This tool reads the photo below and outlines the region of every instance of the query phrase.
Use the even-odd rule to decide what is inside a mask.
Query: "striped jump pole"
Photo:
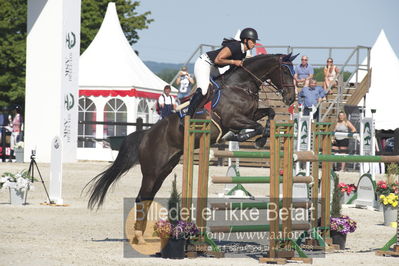
[[[270,158],[271,154],[271,152],[261,152],[243,151],[214,151],[213,155],[216,157],[231,158]],[[281,151],[280,156],[283,156],[283,154]]]
[[[271,178],[269,177],[271,176],[212,176],[212,182],[215,184],[233,184],[237,183],[242,184],[253,184],[270,183]],[[294,176],[293,179],[293,183],[305,183],[309,184],[313,182],[313,177],[311,176]],[[279,182],[283,182],[283,178],[281,175],[279,178]]]
[[[294,159],[298,161],[325,162],[374,162],[391,163],[395,163],[399,162],[399,155],[387,156],[381,156],[375,155],[377,156],[361,155],[342,155],[320,154],[315,154],[311,152],[295,152]]]

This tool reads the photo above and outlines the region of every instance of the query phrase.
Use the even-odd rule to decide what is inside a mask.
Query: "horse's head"
[[[273,84],[276,88],[278,92],[282,94],[284,104],[291,105],[295,100],[296,95],[295,92],[295,87],[293,78],[294,74],[293,60],[299,55],[292,56],[292,53],[286,55],[280,55],[276,56],[276,66],[274,70],[270,74],[270,79]]]
[[[293,80],[294,70],[292,62],[298,55],[292,56],[291,53],[287,55],[264,55],[256,56],[247,60],[246,61],[243,68],[247,71],[254,80],[258,81],[258,85],[265,82],[274,87],[278,93],[282,95],[285,104],[290,105],[295,101],[295,86]]]

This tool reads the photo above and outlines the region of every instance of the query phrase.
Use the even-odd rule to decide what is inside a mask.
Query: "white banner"
[[[55,136],[60,136],[63,146],[63,162],[75,162],[77,150],[78,102],[78,72],[80,41],[80,20],[81,0],[28,0],[28,9],[26,67],[25,122],[25,161],[28,161],[32,150],[36,150],[37,162],[51,163],[51,142]]]
[[[62,51],[62,81],[61,106],[61,123],[60,127],[62,131],[60,135],[62,137],[63,157],[63,162],[71,162],[76,161],[78,124],[78,85],[78,73],[80,49],[80,10],[81,0],[63,0],[63,33],[64,39]]]

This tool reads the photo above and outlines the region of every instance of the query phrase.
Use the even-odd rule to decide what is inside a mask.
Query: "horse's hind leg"
[[[136,199],[136,221],[134,229],[135,229],[135,237],[139,244],[144,244],[145,242],[143,235],[147,225],[147,215],[153,200],[156,194],[159,190],[163,183],[165,179],[171,172],[177,164],[181,156],[181,151],[171,156],[163,166],[158,168],[155,163],[154,165],[152,162],[151,166],[146,169],[142,168],[143,174],[143,178],[142,185],[140,189],[139,193]],[[144,173],[151,173],[151,175],[147,175]]]

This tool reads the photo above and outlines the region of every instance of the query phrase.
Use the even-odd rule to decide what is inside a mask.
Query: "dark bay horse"
[[[292,61],[297,56],[279,55],[259,55],[245,60],[242,66],[219,77],[215,80],[220,86],[220,96],[218,104],[212,109],[211,116],[218,126],[212,125],[211,143],[215,143],[219,136],[225,136],[224,140],[235,140],[242,141],[257,135],[261,135],[256,141],[259,147],[265,144],[268,133],[268,126],[264,127],[256,121],[268,115],[269,120],[274,118],[274,111],[270,108],[258,108],[260,85],[266,82],[273,86],[282,96],[285,104],[290,105],[295,101],[295,88],[293,82],[293,72]],[[91,184],[88,207],[92,209],[103,204],[106,194],[111,185],[136,164],[140,162],[142,174],[142,184],[135,202],[147,202],[144,206],[145,213],[165,179],[178,163],[183,152],[183,130],[180,125],[178,115],[174,114],[158,122],[148,130],[134,132],[127,136],[121,145],[117,158],[109,168],[92,179],[87,185]],[[136,222],[135,227],[136,238],[141,244],[144,240],[142,236],[146,226],[146,216],[145,219]],[[255,129],[249,133],[240,134],[241,129]],[[197,115],[193,117],[200,117],[204,115]]]

